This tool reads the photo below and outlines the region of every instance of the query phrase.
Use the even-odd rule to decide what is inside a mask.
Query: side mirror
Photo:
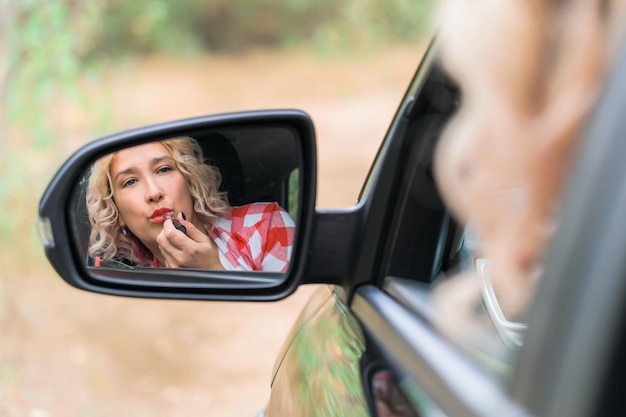
[[[315,209],[316,169],[315,131],[310,116],[294,109],[223,114],[169,122],[111,135],[85,145],[67,160],[52,179],[41,200],[39,210],[40,234],[50,263],[70,285],[93,292],[140,297],[218,300],[271,300],[284,298],[295,290],[303,276],[304,256],[308,250]]]

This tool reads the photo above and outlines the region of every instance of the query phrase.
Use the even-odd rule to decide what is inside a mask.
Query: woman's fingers
[[[187,221],[179,214],[178,219],[169,219],[164,222],[162,231],[157,238],[157,242],[168,267],[185,267],[211,269],[223,269],[219,259],[217,248],[213,240],[198,229],[192,223]],[[173,220],[177,220],[181,226],[185,228],[185,232],[176,227]]]
[[[182,213],[178,213],[177,219],[171,219],[175,220],[183,226],[186,230],[186,235],[191,239],[196,242],[202,242],[208,240],[210,240],[207,235],[197,228],[196,228],[194,224],[190,222],[184,217]]]

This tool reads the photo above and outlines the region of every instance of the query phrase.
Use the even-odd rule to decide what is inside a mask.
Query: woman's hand
[[[179,213],[178,220],[186,229],[186,234],[181,231],[176,229],[171,219],[166,220],[163,224],[163,229],[156,239],[165,262],[165,266],[171,268],[195,268],[217,270],[222,270],[224,269],[219,260],[218,248],[212,239],[185,219]]]

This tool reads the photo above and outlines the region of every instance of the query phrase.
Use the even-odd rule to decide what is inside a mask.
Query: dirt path
[[[50,268],[16,272],[0,288],[0,416],[9,417],[252,416],[263,407],[269,395],[269,384],[274,361],[289,329],[314,287],[304,287],[284,301],[269,304],[188,302],[123,299],[79,292],[65,285]],[[389,51],[378,51],[367,56],[326,59],[298,53],[283,55],[257,53],[233,58],[210,57],[181,60],[154,58],[133,67],[130,63],[115,69],[105,89],[114,96],[113,122],[121,129],[180,118],[227,111],[267,108],[300,108],[310,113],[317,127],[319,164],[318,207],[341,207],[353,204],[374,155],[419,60],[420,48],[400,48]]]

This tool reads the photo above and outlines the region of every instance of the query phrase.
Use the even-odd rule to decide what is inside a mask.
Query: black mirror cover
[[[304,278],[304,254],[308,253],[315,212],[316,162],[315,132],[312,121],[306,113],[296,110],[269,110],[232,113],[193,118],[144,127],[108,136],[89,143],[73,154],[59,169],[41,198],[39,210],[39,226],[48,259],[62,278],[72,286],[93,292],[138,297],[215,300],[266,301],[284,298],[293,292]],[[88,249],[94,240],[85,206],[85,190],[91,168],[96,160],[110,154],[156,142],[178,137],[190,137],[201,146],[205,163],[218,169],[222,178],[220,189],[233,207],[270,203],[283,209],[294,222],[293,244],[289,264],[283,270],[213,270],[198,268],[157,268],[117,261],[95,262]]]

